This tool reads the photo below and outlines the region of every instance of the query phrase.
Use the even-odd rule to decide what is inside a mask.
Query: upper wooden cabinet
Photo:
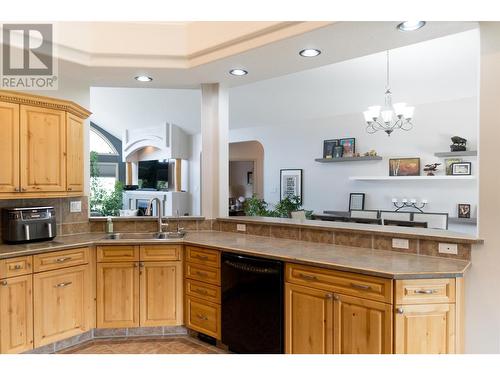
[[[83,120],[73,114],[67,113],[66,116],[66,145],[67,149],[66,168],[66,189],[70,192],[82,192],[84,187],[84,175],[83,177],[84,161],[83,147],[84,141],[84,124]]]
[[[0,102],[0,159],[2,162],[2,166],[0,169],[0,193],[13,193],[19,191],[20,187],[19,172],[19,105],[16,104]]]
[[[0,199],[19,198],[52,197],[74,195],[82,192],[84,187],[84,151],[83,147],[84,129],[84,120],[90,115],[88,111],[72,102],[45,97],[0,90],[0,158],[2,165],[0,172]]]

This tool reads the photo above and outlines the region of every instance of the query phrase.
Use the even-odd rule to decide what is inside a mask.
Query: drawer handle
[[[9,270],[19,270],[23,268],[21,265],[17,264],[13,266],[11,266],[9,268]]]
[[[199,271],[195,271],[197,272],[195,273],[201,277],[208,277],[208,274],[204,272]]]
[[[305,280],[311,281],[315,281],[318,280],[316,276],[304,274],[303,273],[299,273],[299,277],[300,277]]]
[[[209,258],[208,256],[202,255],[196,255],[192,257],[195,258],[202,260],[208,260]]]
[[[204,321],[208,320],[208,317],[204,315],[200,314],[196,314],[196,317],[200,319],[200,320],[204,320]]]
[[[203,295],[207,295],[209,293],[205,290],[199,289],[194,289],[194,291],[198,293]]]
[[[427,295],[437,293],[438,291],[434,289],[421,289],[419,290],[415,290],[414,293],[417,294],[425,294]]]
[[[358,289],[366,290],[370,290],[371,288],[371,286],[361,284],[351,283],[351,287]]]
[[[68,286],[72,284],[72,282],[65,282],[57,284],[53,287],[59,288],[62,288]]]
[[[62,258],[58,258],[54,261],[57,263],[62,263],[72,259],[71,257],[60,257]]]

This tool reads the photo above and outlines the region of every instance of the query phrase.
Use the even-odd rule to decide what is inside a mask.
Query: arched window
[[[107,138],[95,128],[91,126],[90,130],[89,143],[91,153],[93,151],[100,155],[119,155],[118,151],[115,148]]]

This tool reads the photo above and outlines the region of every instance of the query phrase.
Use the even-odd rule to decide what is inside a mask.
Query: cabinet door
[[[66,144],[67,148],[67,166],[66,171],[67,177],[67,190],[73,192],[83,192],[84,157],[83,153],[84,145],[83,134],[84,136],[84,124],[83,120],[67,112],[66,121],[66,128],[67,140]]]
[[[106,328],[139,327],[139,268],[137,262],[117,262],[115,263],[98,263],[97,266],[97,328]]]
[[[330,293],[316,289],[285,283],[285,335],[286,353],[293,354],[328,354],[333,353],[333,309],[332,296]]]
[[[183,300],[182,275],[182,262],[146,262],[140,264],[140,326],[157,326],[178,325],[182,325],[182,304]]]
[[[0,353],[7,354],[19,353],[33,349],[33,311],[32,288],[32,275],[26,275],[11,278],[0,281]]]
[[[41,346],[82,333],[90,329],[91,293],[90,265],[85,265],[34,274],[34,329],[35,347]]]
[[[66,191],[66,140],[65,111],[60,111],[22,105],[20,112],[21,136],[20,134],[21,155],[20,159],[21,171],[21,190],[25,192],[55,192]]]
[[[334,354],[388,354],[392,353],[392,305],[368,300],[361,298],[335,294],[334,301]]]
[[[19,191],[20,186],[19,173],[19,132],[20,128],[19,121],[19,105],[10,103],[0,102],[0,158],[1,162],[0,175],[0,193],[10,193]]]
[[[396,307],[395,322],[395,354],[438,354],[455,353],[455,304],[430,304],[428,305],[401,305]]]

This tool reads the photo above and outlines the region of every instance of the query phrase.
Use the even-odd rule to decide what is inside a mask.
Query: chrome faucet
[[[158,221],[158,231],[159,233],[163,232],[163,227],[167,227],[168,229],[168,223],[163,223],[163,219],[161,209],[161,202],[159,198],[155,197],[156,198],[152,198],[149,203],[151,205],[155,200],[156,202],[156,209]]]

